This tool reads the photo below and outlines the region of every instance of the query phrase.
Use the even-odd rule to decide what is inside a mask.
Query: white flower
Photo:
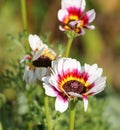
[[[52,49],[48,48],[48,46],[42,42],[42,40],[36,35],[34,35],[30,34],[28,38],[30,47],[31,47],[31,54],[29,54],[25,55],[21,61],[21,63],[25,61],[27,62],[26,65],[24,74],[23,79],[28,83],[32,83],[36,82],[37,78],[39,80],[41,80],[43,76],[46,76],[44,75],[49,74],[49,69],[47,68],[51,66],[51,61],[55,59],[56,58],[56,54]]]
[[[96,13],[95,13],[94,9],[90,10],[86,13],[84,13],[85,8],[86,4],[85,0],[61,0],[61,8],[58,12],[58,19],[61,23],[62,21],[62,26],[60,26],[60,30],[63,31],[67,30],[71,30],[81,35],[84,35],[85,33],[84,28],[90,29],[94,29],[95,27],[93,25],[89,25],[89,23],[91,23],[95,18]]]
[[[80,62],[74,59],[68,58],[61,58],[51,62],[53,63],[52,64],[51,69],[52,73],[51,76],[45,77],[43,78],[44,84],[43,82],[43,86],[45,89],[45,93],[49,96],[56,97],[55,105],[55,109],[58,111],[63,112],[68,108],[69,100],[70,98],[70,100],[76,98],[74,99],[82,98],[84,102],[84,109],[86,112],[88,105],[88,96],[94,95],[100,92],[105,88],[106,78],[107,77],[102,77],[102,68],[98,68],[97,64],[90,65],[86,64],[82,67],[81,68]]]

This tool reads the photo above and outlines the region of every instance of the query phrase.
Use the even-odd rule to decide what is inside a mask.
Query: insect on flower
[[[51,69],[52,73],[51,76],[44,77],[43,80],[44,81],[43,86],[45,89],[45,93],[49,96],[56,97],[55,105],[55,109],[58,111],[63,112],[68,108],[69,100],[78,99],[80,98],[83,99],[84,103],[84,109],[86,112],[88,105],[88,96],[91,96],[96,94],[104,90],[106,81],[106,77],[102,77],[102,68],[98,68],[97,64],[90,65],[86,64],[83,66],[80,65],[80,62],[75,59],[67,58],[61,58],[51,62],[53,63],[52,64]]]
[[[36,81],[37,79],[41,80],[42,77],[49,73],[49,71],[48,67],[52,66],[51,65],[51,61],[56,59],[56,54],[52,49],[48,48],[48,46],[42,42],[42,40],[36,35],[32,35],[30,34],[28,38],[30,46],[32,51],[31,50],[31,54],[27,55],[25,55],[23,59],[20,61],[22,62],[26,61],[26,65],[24,74],[23,79],[28,83],[32,83]]]
[[[65,31],[69,30],[78,33],[76,34],[84,35],[85,33],[84,28],[89,29],[93,29],[95,28],[94,25],[89,25],[89,23],[91,23],[95,18],[96,13],[95,13],[94,9],[87,11],[89,12],[84,13],[85,8],[86,4],[85,0],[61,0],[61,8],[58,12],[58,19],[61,23],[62,21],[62,26],[59,26],[61,31]]]

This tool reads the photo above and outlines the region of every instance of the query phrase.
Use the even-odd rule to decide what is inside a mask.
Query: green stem
[[[75,101],[71,101],[71,102],[70,106],[71,104],[70,108],[70,119],[69,126],[69,130],[74,130],[74,122],[75,118],[76,106],[76,102]]]
[[[69,57],[71,47],[73,39],[73,37],[69,37],[71,38],[68,38],[68,44],[67,42],[66,52],[65,56],[68,57]]]
[[[27,33],[27,19],[26,6],[26,0],[21,0],[21,11],[22,15],[23,27],[24,34],[26,37]]]
[[[28,130],[33,130],[33,123],[31,122],[29,122],[28,126]]]
[[[48,130],[52,130],[51,123],[50,124],[50,119],[49,106],[48,96],[45,95],[44,98],[44,103],[45,109],[46,119]]]
[[[30,47],[29,46],[27,36],[28,38],[28,33],[27,20],[26,6],[26,0],[21,0],[21,12],[22,16],[23,28],[23,35],[24,37],[23,42],[24,44],[23,45],[25,49],[25,52],[28,53],[30,52]]]

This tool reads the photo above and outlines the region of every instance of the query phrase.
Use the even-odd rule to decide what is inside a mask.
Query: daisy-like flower
[[[51,76],[45,77],[43,79],[43,86],[45,89],[45,93],[49,96],[56,97],[55,106],[55,110],[58,111],[63,112],[68,108],[69,102],[70,100],[77,99],[83,99],[84,103],[84,109],[86,112],[88,105],[88,96],[91,96],[96,94],[104,90],[106,81],[106,77],[102,77],[102,68],[98,68],[97,64],[90,65],[86,64],[82,67],[81,68],[80,62],[75,59],[67,58],[61,58],[54,61],[52,61],[52,66],[51,70],[52,72]]]
[[[52,49],[48,48],[48,46],[42,42],[42,40],[36,35],[32,35],[30,34],[28,38],[30,46],[32,51],[31,50],[31,54],[27,55],[25,55],[23,59],[22,58],[21,63],[25,61],[27,62],[26,65],[24,74],[23,79],[28,83],[32,83],[36,81],[37,79],[41,80],[43,76],[44,76],[49,73],[49,71],[48,67],[52,66],[51,65],[51,61],[55,59],[56,58],[56,54]]]
[[[93,25],[89,25],[89,23],[91,23],[95,18],[95,14],[96,16],[94,9],[87,11],[89,12],[84,13],[85,8],[86,4],[85,0],[61,0],[61,8],[58,12],[58,18],[61,23],[62,21],[62,26],[60,26],[60,30],[64,31],[67,30],[71,30],[77,33],[77,34],[84,35],[85,33],[84,28],[90,29],[94,29],[95,27]]]

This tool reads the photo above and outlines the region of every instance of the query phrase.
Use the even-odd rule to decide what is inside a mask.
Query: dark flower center
[[[80,94],[85,93],[86,92],[86,88],[81,82],[74,80],[73,80],[66,82],[63,86],[63,90],[64,88],[65,92],[74,92]]]
[[[33,65],[37,67],[51,67],[51,59],[48,57],[44,56],[40,56],[37,60],[33,61]]]

